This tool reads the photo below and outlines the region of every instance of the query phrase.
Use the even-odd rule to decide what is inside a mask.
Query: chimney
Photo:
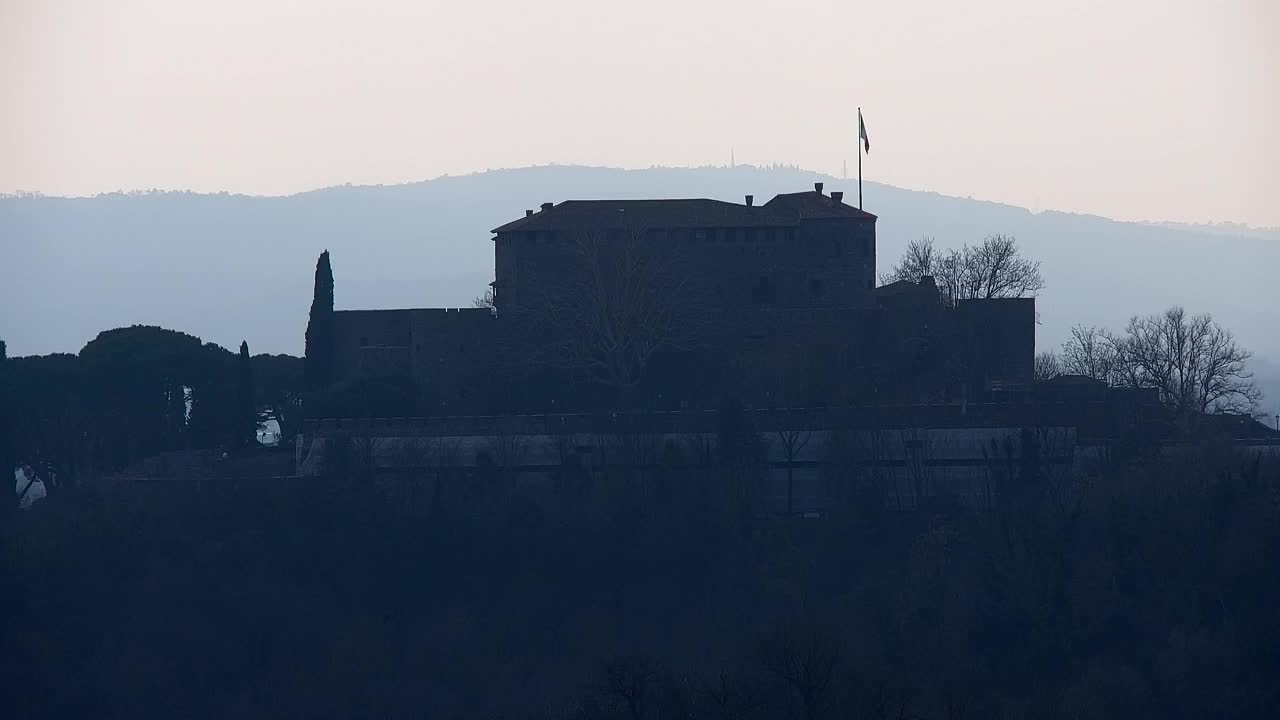
[[[529,217],[533,215],[534,211],[530,209],[526,209],[525,212],[525,217]]]
[[[815,182],[814,187],[815,191],[820,194],[823,192],[823,182]]]
[[[747,207],[753,206],[754,196],[749,194],[745,196],[745,202]]]
[[[837,206],[842,204],[843,194],[845,194],[841,191],[832,191],[830,194],[833,204]]]
[[[553,207],[554,203],[550,202],[545,202],[540,205],[542,211],[548,211]]]

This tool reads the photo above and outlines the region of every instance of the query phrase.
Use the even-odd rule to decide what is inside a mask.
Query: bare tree
[[[981,244],[975,247],[965,246],[961,252],[962,270],[958,299],[986,299],[1031,297],[1044,288],[1045,284],[1039,270],[1039,262],[1022,258],[1018,250],[1016,240],[1013,236],[998,234],[986,238]]]
[[[940,252],[934,248],[933,239],[926,237],[910,243],[901,261],[886,275],[882,276],[882,282],[904,280],[918,283],[925,276],[933,277],[946,304],[953,305],[962,300],[1032,297],[1045,287],[1039,263],[1022,257],[1013,236],[998,234],[986,237],[981,244]]]
[[[794,515],[794,471],[796,460],[808,445],[812,436],[812,431],[806,427],[802,428],[780,429],[776,431],[786,464],[787,484],[787,515]],[[807,426],[808,422],[807,418],[800,421]]]
[[[580,372],[592,381],[625,394],[642,380],[653,356],[662,351],[692,349],[706,326],[707,305],[693,283],[693,274],[678,245],[667,241],[659,245],[643,231],[629,230],[614,234],[586,233],[571,236],[564,269],[553,277],[537,277],[533,268],[526,269],[527,286],[520,288],[524,299],[513,311],[527,353],[521,361]]]
[[[659,676],[658,666],[648,657],[639,655],[616,657],[606,661],[595,684],[595,691],[601,699],[607,703],[619,706],[630,720],[642,720],[646,715],[647,704],[650,699]]]
[[[490,311],[490,313],[496,316],[497,312],[497,306],[495,293],[492,285],[488,285],[482,294],[474,298],[472,302],[473,307],[479,309],[485,309]]]
[[[1104,382],[1109,385],[1118,384],[1121,368],[1115,345],[1105,331],[1093,326],[1076,325],[1071,331],[1072,337],[1063,344],[1061,356],[1061,370],[1067,374],[1080,375]]]
[[[925,236],[917,240],[910,241],[902,257],[890,272],[881,274],[880,279],[881,285],[899,281],[906,281],[917,283],[924,276],[938,276],[940,269],[940,261],[943,255],[935,250],[933,237]]]
[[[762,649],[763,668],[767,674],[780,683],[797,707],[798,715],[806,720],[816,720],[830,701],[829,692],[835,679],[842,653],[842,643],[836,633],[817,627],[782,627],[765,636]]]
[[[1045,351],[1035,355],[1033,373],[1035,382],[1040,383],[1046,382],[1055,378],[1062,374],[1061,364],[1057,355],[1051,351]]]
[[[1252,354],[1237,345],[1230,331],[1216,324],[1208,314],[1188,316],[1183,308],[1175,306],[1158,315],[1132,318],[1122,336],[1108,336],[1122,370],[1121,381],[1125,384],[1156,389],[1163,401],[1181,415],[1214,412],[1253,412],[1262,396],[1246,366]]]

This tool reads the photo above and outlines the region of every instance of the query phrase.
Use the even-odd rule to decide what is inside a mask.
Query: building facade
[[[708,409],[731,397],[751,407],[801,407],[908,402],[979,401],[993,393],[1011,394],[1031,387],[1034,349],[1034,299],[971,301],[944,308],[931,279],[876,288],[876,217],[844,203],[841,192],[824,193],[821,182],[811,191],[779,195],[759,206],[750,195],[740,204],[705,199],[568,201],[547,204],[493,230],[495,273],[491,308],[342,311],[335,313],[335,364],[340,378],[401,377],[418,389],[417,413],[431,416],[575,411],[624,404],[647,409]],[[652,331],[643,322],[670,322],[696,308],[698,325],[683,337],[653,338],[642,364],[643,375],[623,390],[600,387],[596,377],[577,368],[542,360],[545,339],[560,335],[563,345],[620,342],[616,335]],[[580,316],[598,311],[613,321],[593,338],[578,338]],[[545,307],[554,294],[576,294],[575,312]],[[653,304],[630,314],[614,306]]]

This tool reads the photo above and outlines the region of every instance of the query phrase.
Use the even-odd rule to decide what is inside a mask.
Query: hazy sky
[[[0,189],[79,195],[117,189],[157,188],[280,194],[340,183],[393,183],[492,168],[556,162],[634,167],[728,163],[731,146],[739,163],[788,163],[839,175],[843,158],[855,173],[856,106],[863,106],[872,142],[864,177],[893,184],[1036,207],[1091,212],[1124,219],[1227,220],[1280,227],[1280,0],[989,0],[924,2],[915,0],[761,2],[680,0],[616,3],[605,0],[337,2],[130,0],[0,0]]]

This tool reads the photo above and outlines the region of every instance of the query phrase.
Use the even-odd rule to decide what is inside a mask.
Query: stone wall
[[[695,284],[717,309],[733,310],[752,307],[811,308],[862,307],[868,305],[875,280],[875,220],[849,219],[806,220],[793,227],[722,228],[718,227],[645,230],[641,242],[666,258],[678,258],[688,282]],[[499,232],[495,238],[495,280],[500,306],[512,311],[536,300],[533,288],[538,285],[567,286],[580,282],[574,248],[582,233],[567,231]]]

